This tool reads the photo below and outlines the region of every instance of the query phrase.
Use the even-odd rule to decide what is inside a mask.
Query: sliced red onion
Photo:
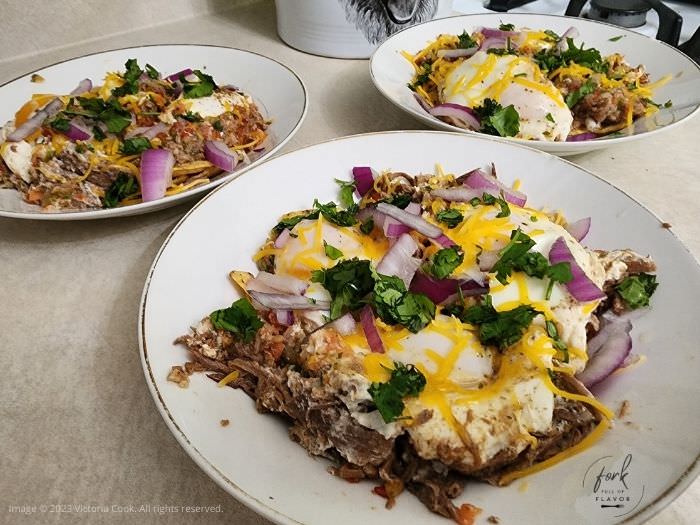
[[[130,138],[138,136],[141,136],[150,140],[156,137],[158,134],[167,132],[169,128],[167,124],[161,122],[154,125],[153,126],[139,127],[134,128],[125,134],[125,138]]]
[[[457,187],[439,189],[430,190],[430,196],[441,198],[447,201],[454,202],[469,202],[475,198],[482,199],[484,192],[495,197],[500,197],[500,193],[496,190],[491,188],[478,189],[474,189],[463,186]]]
[[[408,234],[404,232],[398,239],[377,265],[376,271],[380,274],[399,277],[405,284],[408,287],[422,261],[418,258],[412,256],[418,249],[418,245],[414,239]]]
[[[71,120],[69,124],[69,129],[64,133],[68,138],[73,141],[85,141],[91,139],[93,135],[83,120],[76,117]]]
[[[595,133],[589,132],[585,132],[575,135],[571,135],[567,136],[566,141],[569,142],[574,142],[585,141],[594,139],[598,137]]]
[[[520,35],[520,32],[512,31],[501,30],[496,28],[488,28],[484,27],[479,30],[479,32],[488,38],[500,38],[504,39],[508,38],[512,38]]]
[[[321,300],[313,300],[307,297],[296,295],[277,294],[271,293],[265,293],[254,290],[248,290],[248,292],[253,299],[265,308],[276,310],[280,309],[299,310],[328,310],[330,307],[330,302]]]
[[[165,194],[166,189],[172,184],[172,174],[175,161],[173,154],[169,149],[147,149],[141,154],[140,169],[140,180],[142,199],[145,202],[156,200],[162,198]]]
[[[589,388],[601,382],[621,366],[629,355],[632,348],[632,340],[630,334],[632,326],[629,320],[620,320],[616,322],[610,322],[603,326],[598,334],[589,341],[588,346],[589,359],[584,370],[576,376],[585,386]]]
[[[465,49],[442,49],[437,51],[437,56],[443,58],[454,58],[469,57],[473,55],[480,49],[476,46]]]
[[[489,272],[500,258],[499,251],[483,251],[478,258],[479,267],[481,271]]]
[[[421,272],[417,272],[410,284],[410,291],[424,294],[436,304],[442,303],[446,299],[452,295],[456,294],[459,283],[456,279],[445,279],[439,280]]]
[[[356,323],[353,317],[350,313],[346,313],[346,314],[342,316],[334,321],[326,325],[333,328],[341,335],[346,336],[351,334],[355,332],[356,328]]]
[[[294,316],[292,310],[276,310],[275,312],[276,318],[279,324],[283,326],[291,326],[294,322]]]
[[[435,241],[441,245],[441,246],[446,247],[456,246],[456,243],[446,235],[442,234],[435,239]]]
[[[466,297],[482,295],[488,293],[489,288],[478,282],[473,280],[467,280],[460,283],[461,292],[463,297]]]
[[[480,169],[476,169],[466,175],[463,182],[468,187],[481,190],[490,189],[503,192],[505,200],[518,206],[523,207],[527,200],[526,195],[503,184],[494,176],[486,173]]]
[[[76,96],[81,95],[91,90],[93,86],[91,80],[86,78],[80,81],[77,87],[72,91],[70,93],[71,96]]]
[[[38,111],[29,119],[7,136],[6,141],[9,142],[17,142],[22,140],[31,135],[39,129],[44,121],[57,113],[62,106],[61,99],[55,98],[42,108],[42,109]]]
[[[256,277],[248,282],[256,281],[275,290],[286,294],[303,295],[308,286],[306,282],[289,275],[283,275],[260,271]]]
[[[255,279],[250,279],[245,285],[245,289],[247,292],[254,291],[270,294],[278,293],[279,291],[264,284],[260,281]]]
[[[486,51],[493,48],[502,49],[506,48],[507,42],[506,38],[502,37],[488,37],[480,44],[479,50]]]
[[[366,304],[360,311],[360,322],[369,345],[372,352],[377,353],[385,353],[384,346],[379,333],[376,327],[374,319],[374,315],[370,306]]]
[[[427,110],[430,114],[436,117],[444,117],[449,118],[456,123],[457,126],[467,129],[479,130],[481,127],[480,122],[474,111],[470,107],[452,103],[445,103],[433,107]]]
[[[429,223],[424,219],[390,204],[383,202],[377,203],[377,210],[382,213],[397,220],[413,229],[414,230],[430,238],[436,238],[442,235],[442,230],[436,226]]]
[[[563,262],[569,263],[573,279],[565,284],[569,292],[577,301],[586,302],[607,297],[604,293],[585,273],[577,263],[564,238],[560,236],[552,245],[549,255],[549,260],[551,264],[555,264]]]
[[[274,247],[279,249],[284,247],[291,238],[291,233],[289,229],[285,228],[277,237],[274,243]]]
[[[236,153],[230,150],[224,142],[209,140],[205,142],[204,150],[205,158],[215,166],[227,172],[233,171],[238,162],[238,157]]]
[[[591,223],[591,217],[587,217],[579,220],[573,223],[568,224],[565,229],[579,242],[585,238],[589,231]]]
[[[385,216],[383,221],[382,228],[386,237],[390,239],[394,239],[410,231],[409,227],[393,218]],[[422,209],[420,203],[410,202],[403,211],[405,211],[414,215],[420,215]]]
[[[579,34],[578,30],[574,27],[570,27],[561,37],[557,43],[557,49],[560,53],[565,51],[568,49],[568,45],[567,38],[578,38]]]
[[[414,93],[414,97],[419,104],[426,112],[430,111],[431,107],[421,96],[416,93]]]
[[[175,81],[179,81],[181,76],[182,76],[186,77],[194,73],[193,72],[191,68],[186,68],[186,69],[170,75],[165,78],[167,80],[173,82]]]
[[[366,193],[372,189],[374,182],[374,176],[371,167],[358,167],[352,167],[352,172],[357,192],[360,197],[364,196]]]

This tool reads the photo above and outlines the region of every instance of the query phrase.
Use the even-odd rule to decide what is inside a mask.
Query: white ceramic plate
[[[519,177],[532,205],[561,208],[571,219],[592,215],[593,225],[587,244],[605,249],[629,247],[654,257],[659,267],[659,285],[651,310],[634,322],[634,351],[648,356],[647,363],[614,379],[599,395],[614,409],[624,400],[630,400],[633,425],[619,424],[592,448],[560,464],[503,489],[470,482],[461,498],[484,509],[479,524],[489,515],[499,516],[504,524],[641,523],[675,498],[698,475],[700,420],[697,416],[697,400],[700,396],[700,361],[697,356],[700,326],[679,313],[696,311],[700,267],[670,231],[661,227],[660,220],[627,195],[575,165],[539,151],[478,136],[416,131],[352,136],[312,146],[272,159],[220,188],[196,205],[173,230],[154,261],[142,297],[139,332],[144,374],[156,404],[171,431],[195,462],[230,494],[277,523],[403,525],[407,523],[446,524],[450,522],[427,511],[412,494],[403,494],[390,512],[383,508],[384,500],[370,493],[374,483],[349,484],[326,473],[327,461],[313,458],[288,438],[286,425],[277,417],[257,414],[252,401],[241,391],[219,387],[203,375],[192,375],[190,388],[184,390],[166,380],[171,366],[188,361],[187,352],[172,341],[211,311],[230,304],[238,296],[226,276],[231,269],[255,270],[251,257],[282,213],[310,206],[314,198],[330,200],[338,196],[334,178],[349,179],[352,165],[367,165],[412,173],[433,172],[436,160],[449,172],[460,173],[495,160],[499,175],[508,183]],[[612,469],[630,453],[626,490],[614,481],[601,486],[631,500],[623,509],[600,507],[593,492],[594,476],[602,466]],[[226,418],[232,423],[223,429],[218,422]]]
[[[643,64],[650,75],[652,82],[668,74],[674,76],[670,82],[655,91],[655,101],[662,103],[668,100],[674,101],[672,109],[663,109],[654,115],[637,121],[630,129],[622,130],[623,136],[576,142],[529,141],[521,139],[501,139],[523,144],[561,156],[573,155],[643,138],[670,128],[700,111],[700,66],[680,51],[662,42],[621,27],[585,19],[549,15],[496,13],[492,14],[458,16],[436,20],[411,27],[392,36],[375,51],[370,62],[371,77],[375,85],[388,100],[433,128],[475,134],[446,123],[430,115],[422,109],[407,86],[413,75],[413,67],[399,52],[404,51],[415,54],[440,34],[459,34],[466,29],[470,33],[478,27],[497,27],[501,22],[514,24],[516,28],[550,29],[561,35],[572,25],[581,33],[575,42],[599,49],[604,56],[615,52],[623,54],[631,65]],[[609,40],[623,35],[615,42]]]
[[[82,220],[141,214],[171,206],[206,192],[226,181],[234,178],[279,150],[299,129],[307,111],[307,95],[306,88],[300,77],[288,67],[272,59],[249,51],[211,45],[156,45],[121,49],[88,55],[59,63],[27,74],[0,86],[0,124],[13,119],[15,112],[35,93],[48,93],[65,94],[73,90],[81,79],[90,78],[96,86],[101,83],[108,71],[123,71],[127,59],[136,58],[141,66],[149,63],[166,74],[187,68],[201,69],[211,75],[219,85],[233,84],[252,96],[264,117],[273,120],[268,129],[268,146],[261,156],[248,166],[241,166],[232,173],[224,175],[209,183],[178,194],[150,202],[110,209],[62,212],[42,212],[39,207],[24,203],[18,192],[8,189],[0,189],[0,216],[20,218],[52,220]],[[30,78],[36,72],[46,80],[41,83],[31,83]]]

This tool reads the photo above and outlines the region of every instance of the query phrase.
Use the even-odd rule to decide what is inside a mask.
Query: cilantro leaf
[[[480,202],[487,205],[491,205],[498,204],[501,210],[496,216],[496,218],[502,218],[510,216],[511,211],[507,202],[504,197],[503,192],[501,192],[500,197],[496,197],[488,193],[483,194]],[[475,197],[472,201],[476,200],[477,202],[473,205],[475,206],[479,204],[479,199]]]
[[[276,226],[272,229],[273,233],[279,234],[285,229],[291,230],[299,223],[303,220],[307,219],[312,220],[318,219],[319,215],[319,210],[315,210],[310,212],[291,216],[280,220]]]
[[[557,282],[564,284],[570,282],[573,278],[570,263],[566,262],[561,262],[548,267],[546,274],[550,279],[545,296],[546,301],[550,299],[554,283]]]
[[[501,23],[499,26],[499,30],[504,31],[513,31],[515,28],[514,24],[511,23],[507,24]]]
[[[363,234],[368,235],[373,231],[374,227],[374,219],[370,216],[365,222],[361,223],[360,228],[360,230]]]
[[[200,122],[204,120],[199,113],[194,113],[190,111],[187,111],[186,113],[178,115],[178,117],[188,121],[191,122]]]
[[[412,195],[408,193],[398,193],[378,202],[386,202],[394,206],[404,209],[411,203],[412,199]]]
[[[572,62],[589,68],[596,72],[603,72],[605,65],[599,51],[596,48],[584,49],[583,43],[580,48],[577,48],[572,38],[567,38],[567,49],[563,52],[559,52],[556,47],[548,50],[542,50],[535,54],[533,58],[543,70],[552,71],[560,67],[569,65]]]
[[[563,362],[569,362],[569,355],[568,348],[565,343],[561,340],[555,323],[550,320],[546,320],[545,323],[547,334],[552,340],[554,348],[559,351],[563,353]]]
[[[92,130],[94,138],[101,141],[105,139],[106,137],[105,133],[102,130],[99,126],[93,126]]]
[[[416,75],[414,82],[408,84],[409,89],[415,91],[417,87],[422,85],[427,82],[432,71],[432,64],[428,62],[423,62],[422,67],[422,71]]]
[[[351,226],[357,223],[355,215],[357,212],[357,205],[354,204],[346,210],[338,209],[337,205],[333,202],[329,202],[325,204],[319,203],[317,199],[314,202],[314,208],[318,209],[325,219],[339,226]]]
[[[105,192],[103,199],[103,206],[106,208],[114,208],[122,200],[128,196],[134,194],[138,191],[138,182],[134,177],[124,174],[120,174]]]
[[[434,319],[436,306],[427,296],[407,291],[404,282],[396,276],[388,276],[374,273],[375,280],[374,291],[372,301],[377,314],[385,323],[393,325],[400,324],[404,326],[412,332],[417,333]]]
[[[436,217],[438,221],[443,223],[447,225],[450,229],[454,228],[460,224],[464,220],[464,216],[460,211],[456,209],[450,208],[441,211],[437,213]]]
[[[109,132],[115,133],[119,133],[131,124],[131,113],[120,106],[116,98],[112,97],[106,102],[99,98],[92,98],[76,97],[76,100],[85,111],[84,116],[103,122],[106,126]]]
[[[50,123],[51,128],[57,131],[62,132],[67,132],[70,128],[70,121],[64,117],[58,116]]]
[[[343,257],[343,252],[329,244],[325,240],[323,241],[324,247],[324,251],[326,256],[333,260],[336,260]]]
[[[333,320],[352,310],[358,309],[364,304],[362,300],[372,291],[375,285],[369,261],[355,258],[338,262],[334,267],[323,270],[313,271],[311,281],[321,283],[331,295],[330,319]]]
[[[341,205],[345,208],[350,208],[354,205],[353,192],[355,191],[356,187],[355,183],[351,181],[351,182],[335,179],[335,182],[340,186],[339,199]]]
[[[132,155],[139,154],[144,151],[151,148],[151,143],[147,138],[143,137],[133,137],[135,138],[126,139],[123,143],[121,147],[121,153],[128,155]]]
[[[145,69],[146,72],[149,77],[153,79],[158,79],[160,78],[160,74],[154,67],[149,64],[146,64]]]
[[[482,345],[493,345],[503,350],[519,341],[535,317],[541,313],[528,305],[522,305],[510,310],[499,312],[493,308],[490,296],[487,295],[484,303],[467,308],[460,317],[463,322],[478,326],[479,330],[478,335]]]
[[[140,68],[136,59],[128,59],[125,64],[126,71],[122,76],[125,82],[122,86],[113,89],[111,93],[115,97],[120,97],[129,94],[134,94],[138,92],[138,82],[139,78],[143,72],[141,68]]]
[[[441,249],[433,255],[430,262],[427,267],[427,271],[432,275],[438,279],[445,279],[464,261],[464,254],[460,248],[454,246]]]
[[[193,73],[199,80],[198,82],[190,82],[185,79],[183,74],[180,80],[183,82],[183,97],[188,99],[206,97],[212,95],[213,91],[218,87],[211,76],[206,74],[199,70],[194,70]]]
[[[597,87],[596,83],[593,80],[589,79],[584,83],[578,89],[568,94],[565,99],[566,103],[569,108],[573,108],[579,101],[589,94],[593,93]]]
[[[519,114],[512,104],[504,108],[497,102],[494,99],[486,98],[482,105],[474,108],[481,122],[481,132],[488,134],[506,137],[509,136],[515,136],[519,131]]]
[[[518,228],[511,233],[511,239],[508,245],[499,252],[500,257],[491,270],[496,273],[496,278],[503,284],[507,284],[507,280],[511,273],[514,269],[515,261],[527,253],[536,243]]]
[[[650,305],[650,299],[658,286],[655,275],[640,273],[640,274],[628,277],[614,287],[617,292],[618,292],[629,308],[634,309]]]
[[[612,42],[616,42],[618,41],[626,35],[620,35],[607,39]]]
[[[555,121],[551,113],[547,113],[545,119],[553,123],[555,122]]]
[[[241,298],[233,303],[230,307],[212,312],[209,317],[214,327],[218,329],[224,329],[238,335],[243,342],[249,343],[254,339],[258,329],[264,325],[251,303],[246,298]]]
[[[220,132],[222,132],[224,129],[222,122],[219,120],[217,120],[213,122],[212,125],[214,129]]]
[[[462,49],[468,49],[477,46],[477,42],[468,34],[465,29],[458,37],[458,43],[457,48]]]
[[[388,382],[382,383],[372,383],[368,389],[368,391],[383,419],[387,423],[394,421],[400,417],[405,407],[403,400],[406,397],[415,397],[425,388],[426,380],[422,373],[413,364],[405,365],[399,362],[394,362],[394,368],[391,372],[391,376]]]

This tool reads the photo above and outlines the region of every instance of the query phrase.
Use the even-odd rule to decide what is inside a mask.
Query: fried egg
[[[477,107],[487,98],[494,99],[505,107],[513,104],[520,117],[520,128],[516,138],[543,140],[565,140],[571,129],[573,117],[560,92],[541,72],[536,64],[530,58],[513,55],[499,55],[478,51],[473,56],[459,64],[446,75],[441,91],[441,101],[449,103],[454,103],[470,107]]]
[[[440,314],[417,334],[399,326],[389,326],[375,319],[385,350],[383,354],[372,352],[359,323],[354,333],[341,336],[332,328],[322,328],[311,335],[301,357],[305,367],[315,370],[323,369],[322,377],[346,405],[355,420],[389,438],[406,432],[421,458],[440,461],[464,473],[475,472],[499,454],[516,455],[537,442],[535,435],[547,432],[553,422],[555,397],[565,394],[552,383],[548,370],[552,369],[557,352],[542,315],[535,317],[520,341],[504,352],[482,344],[475,329],[453,317]],[[498,207],[464,205],[460,208],[466,217],[460,226],[444,231],[465,251],[465,262],[458,270],[463,276],[480,272],[478,258],[479,249],[498,250],[504,246],[513,230],[519,228],[536,242],[532,250],[547,257],[556,238],[563,237],[579,265],[596,284],[601,285],[605,277],[602,264],[545,213],[512,205],[509,217],[496,218]],[[568,293],[565,286],[555,283],[550,298],[545,298],[548,280],[530,277],[521,272],[514,272],[506,285],[500,284],[492,273],[486,274],[493,306],[497,311],[510,310],[521,304],[529,304],[553,321],[569,350],[569,362],[556,364],[577,371],[586,365],[586,324],[598,302],[578,303]],[[278,269],[294,270],[306,249],[319,266],[332,266],[334,262],[325,259],[314,239],[321,239],[356,256],[377,261],[383,247],[373,246],[371,257],[366,246],[342,228],[323,222],[303,221],[294,229],[300,232],[277,261]],[[426,378],[426,386],[418,396],[405,398],[404,418],[386,424],[374,406],[369,391],[371,384],[387,382],[395,362],[415,365]]]

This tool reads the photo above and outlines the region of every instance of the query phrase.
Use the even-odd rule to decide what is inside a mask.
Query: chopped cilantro
[[[149,64],[146,64],[145,69],[146,72],[148,76],[152,79],[158,79],[160,78],[160,74],[154,67]]]
[[[330,319],[336,319],[349,311],[360,308],[363,304],[363,300],[373,289],[375,284],[369,261],[355,258],[338,262],[334,267],[323,270],[313,271],[311,281],[321,283],[331,295]]]
[[[136,59],[128,59],[125,64],[126,71],[122,76],[124,83],[122,86],[115,88],[111,92],[114,97],[120,97],[129,94],[134,94],[138,92],[138,82],[139,78],[143,72],[141,68],[140,68]]]
[[[596,72],[603,72],[606,67],[599,51],[596,48],[584,49],[582,44],[581,48],[577,48],[572,38],[567,38],[567,49],[563,52],[559,53],[556,48],[546,50],[542,50],[535,54],[533,58],[543,70],[552,71],[559,67],[566,66],[573,62],[582,66],[588,67]]]
[[[474,110],[480,118],[483,133],[505,137],[518,135],[519,130],[519,114],[512,104],[504,108],[499,103],[492,99],[486,98],[481,106],[474,108]]]
[[[183,74],[180,79],[183,83],[183,98],[198,98],[210,96],[217,87],[212,77],[199,70],[194,70],[193,73],[199,80],[198,82],[190,82],[185,79]]]
[[[220,132],[222,132],[224,129],[223,125],[220,120],[217,120],[213,122],[212,125],[214,129]]]
[[[178,115],[178,117],[179,117],[190,122],[199,122],[203,121],[203,119],[199,113],[194,113],[190,111],[187,111],[186,113]]]
[[[457,48],[464,49],[468,49],[477,46],[477,42],[468,34],[465,29],[458,37],[458,41]]]
[[[151,143],[147,138],[143,137],[133,137],[135,138],[126,139],[123,143],[121,147],[121,153],[128,155],[132,155],[139,154],[144,151],[151,148]]]
[[[502,23],[499,26],[499,30],[504,31],[513,31],[515,28],[514,24],[510,23],[506,24]]]
[[[482,195],[481,202],[486,205],[492,205],[496,204],[502,209],[496,216],[496,218],[502,218],[510,216],[511,211],[507,202],[504,197],[502,191],[500,197],[496,197],[488,193],[485,193]]]
[[[515,261],[525,255],[536,243],[518,228],[512,231],[509,244],[499,252],[500,257],[491,270],[496,273],[496,278],[503,284],[507,284],[509,276],[514,269]]]
[[[371,233],[373,231],[374,227],[374,218],[370,217],[360,225],[360,230],[363,234],[367,235]]]
[[[399,193],[385,199],[379,202],[386,202],[390,204],[399,208],[404,209],[411,203],[412,199],[412,195],[407,193]]]
[[[510,38],[508,38],[506,44],[506,48],[489,48],[486,52],[488,54],[492,54],[500,56],[511,55],[516,55],[516,52],[511,46]]]
[[[551,113],[547,113],[545,119],[553,123],[555,122],[555,121]]]
[[[428,273],[429,273],[438,279],[445,279],[464,261],[464,254],[459,247],[448,247],[440,250],[433,255],[426,268]]]
[[[422,70],[416,77],[413,83],[409,83],[408,86],[411,90],[415,91],[417,87],[422,85],[427,82],[432,71],[432,64],[428,62],[424,62],[422,65]]]
[[[550,320],[546,320],[545,323],[547,334],[552,340],[554,348],[559,351],[563,353],[563,362],[569,362],[569,355],[568,348],[559,336],[557,328],[555,323]]]
[[[648,306],[651,297],[657,288],[658,284],[654,275],[643,273],[628,277],[614,287],[630,309],[635,309]]]
[[[308,219],[313,220],[318,218],[319,214],[319,210],[315,210],[307,213],[303,213],[282,219],[278,223],[272,230],[274,234],[275,233],[279,234],[285,229],[293,229],[300,221]]]
[[[663,106],[664,108],[668,108],[672,107],[673,104],[671,100],[670,99],[664,103]]]
[[[99,126],[93,126],[92,130],[94,138],[98,140],[104,140],[106,137],[105,133],[102,130]]]
[[[450,208],[441,211],[437,213],[436,217],[438,221],[443,223],[447,225],[450,229],[454,228],[458,225],[464,220],[464,216],[459,210]]]
[[[323,241],[324,247],[324,251],[326,256],[333,260],[336,260],[343,257],[343,252],[329,244],[325,240]]]
[[[77,97],[76,100],[84,110],[83,115],[96,120],[103,122],[106,126],[109,132],[115,133],[119,133],[131,124],[131,113],[120,106],[116,98],[112,97],[106,102],[99,98],[91,98]]]
[[[212,312],[209,317],[213,326],[218,329],[224,329],[239,336],[242,341],[248,343],[254,339],[258,329],[264,325],[248,299],[242,298],[233,303],[230,307]]]
[[[547,38],[552,41],[558,41],[560,40],[560,36],[555,32],[551,30],[548,29],[543,32],[549,37]]]
[[[51,120],[50,126],[55,130],[61,132],[67,132],[70,128],[70,121],[64,117],[58,116],[52,122]]]
[[[417,396],[424,388],[426,384],[426,380],[422,373],[412,364],[405,365],[399,362],[395,362],[389,381],[382,383],[372,383],[368,389],[369,393],[384,421],[387,423],[394,421],[400,417],[405,407],[403,398]]]
[[[373,299],[373,305],[378,316],[387,324],[401,324],[413,333],[417,333],[434,319],[436,306],[427,296],[407,291],[404,283],[400,278],[393,276],[387,276],[374,273],[375,281]]]
[[[607,39],[612,42],[616,42],[618,41],[626,35],[620,35]]]
[[[335,178],[335,182],[340,186],[339,199],[341,205],[345,208],[350,208],[354,205],[353,192],[355,191],[356,187],[355,183],[341,180]]]
[[[522,305],[510,310],[499,312],[493,308],[490,295],[486,295],[484,303],[472,306],[464,310],[460,318],[463,322],[477,326],[479,330],[478,335],[482,345],[493,345],[503,350],[520,340],[532,321],[540,312],[527,305]]]
[[[527,73],[520,73],[513,76],[515,78],[526,77],[527,75]]]
[[[332,201],[325,204],[319,203],[318,200],[314,200],[314,208],[318,209],[325,219],[339,226],[351,226],[357,223],[355,215],[357,211],[357,205],[354,205],[345,210],[339,209],[337,205]]]
[[[105,192],[103,199],[103,206],[106,208],[112,208],[117,206],[120,201],[138,191],[138,182],[134,177],[121,173]]]
[[[596,90],[597,86],[595,82],[591,79],[588,79],[585,83],[581,85],[578,89],[568,94],[565,99],[566,103],[569,108],[573,108],[578,102],[586,96],[592,93]]]

